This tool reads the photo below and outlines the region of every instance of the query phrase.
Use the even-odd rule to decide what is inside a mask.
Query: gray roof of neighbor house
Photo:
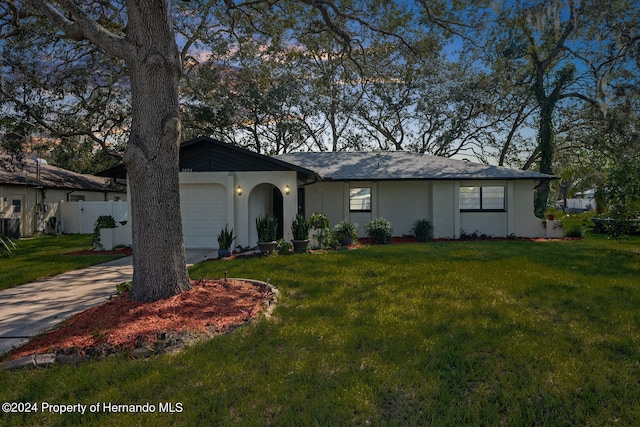
[[[535,172],[480,164],[467,161],[427,155],[414,152],[398,151],[385,151],[383,152],[304,152],[292,153],[275,156],[277,159],[317,172],[323,180],[466,180],[516,180],[531,179],[535,180],[556,179],[556,176]]]
[[[91,175],[77,173],[50,165],[41,161],[37,162],[35,158],[25,158],[22,164],[17,161],[9,159],[7,156],[3,156],[0,166],[0,185],[12,185],[38,187],[53,189],[94,191],[124,191],[120,187],[114,188],[110,183],[110,179]]]

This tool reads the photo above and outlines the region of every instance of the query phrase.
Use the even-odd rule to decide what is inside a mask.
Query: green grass
[[[64,255],[65,253],[80,250],[90,249],[92,245],[92,235],[70,235],[52,236],[46,235],[29,239],[23,239],[16,241],[17,248],[12,250],[13,256],[0,258],[0,290],[9,288],[33,281],[41,278],[48,277],[68,271],[108,261],[117,258],[117,256],[91,255],[87,256],[76,256]]]
[[[539,242],[517,241],[448,242],[367,247],[359,250],[201,263],[191,269],[192,277],[237,276],[269,280],[283,292],[274,318],[200,344],[177,355],[164,355],[145,361],[133,361],[124,356],[74,367],[58,366],[45,370],[0,373],[0,382],[12,386],[0,388],[0,401],[44,402],[65,404],[106,402],[128,404],[170,402],[183,404],[182,413],[127,414],[105,413],[60,415],[45,413],[1,416],[0,423],[7,425],[278,425],[435,425],[439,426],[484,425],[528,426],[533,425],[638,425],[640,412],[640,239],[619,241],[593,237],[584,240]]]

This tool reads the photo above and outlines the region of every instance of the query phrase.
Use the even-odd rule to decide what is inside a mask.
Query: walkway
[[[106,301],[111,295],[115,294],[116,285],[123,282],[131,281],[133,272],[132,257],[124,257],[110,262],[78,270],[72,271],[5,290],[0,292],[0,355],[28,341],[32,337],[42,332],[53,328],[60,322],[76,313]],[[217,250],[187,250],[187,264],[190,265],[217,256]]]

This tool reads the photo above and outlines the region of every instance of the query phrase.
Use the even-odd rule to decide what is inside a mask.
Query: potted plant
[[[228,230],[228,224],[222,229],[218,235],[217,239],[219,244],[218,254],[219,258],[224,258],[230,256],[232,252],[230,248],[232,244],[233,240],[237,239],[233,235],[233,229]]]
[[[344,220],[333,227],[333,235],[336,241],[340,243],[341,245],[346,246],[350,245],[357,241],[358,236],[357,229],[357,224],[353,223]]]
[[[255,219],[258,236],[258,245],[262,253],[271,253],[277,245],[276,237],[278,224],[277,218],[267,215],[262,215]]]
[[[373,243],[380,244],[385,244],[391,241],[392,233],[392,227],[389,221],[382,218],[378,218],[373,220],[368,224],[367,229],[367,236],[372,239]]]
[[[328,218],[325,214],[315,213],[309,219],[310,227],[312,231],[311,236],[313,240],[313,247],[317,249],[327,248],[329,245],[330,236],[331,232],[330,223]]]
[[[308,220],[302,215],[298,213],[292,222],[291,227],[292,232],[293,236],[293,241],[292,241],[294,250],[296,253],[305,252],[308,246],[309,242],[309,236],[310,224]]]
[[[110,215],[102,215],[104,216],[99,216],[94,224],[93,241],[93,249],[97,251],[103,250],[103,242],[101,242],[101,235],[100,230],[104,228],[116,228],[116,223],[114,218]]]
[[[427,242],[432,236],[433,231],[433,227],[429,220],[425,219],[420,219],[415,222],[412,230],[418,242]]]

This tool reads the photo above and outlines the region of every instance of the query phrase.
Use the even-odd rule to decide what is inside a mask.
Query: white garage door
[[[185,248],[218,248],[217,236],[220,231],[227,223],[226,192],[222,185],[214,184],[182,184],[180,188],[181,211],[182,217]]]

